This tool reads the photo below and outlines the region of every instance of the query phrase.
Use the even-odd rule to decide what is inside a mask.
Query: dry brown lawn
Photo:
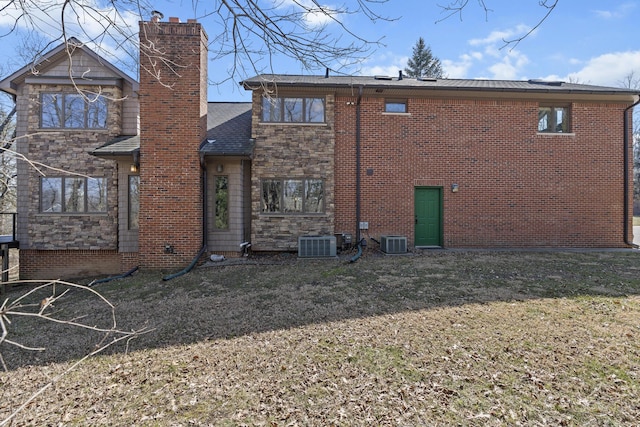
[[[121,329],[136,329],[146,325],[154,330],[126,344],[118,343],[102,355],[90,359],[55,384],[18,415],[12,425],[227,426],[512,426],[631,426],[640,424],[640,252],[599,252],[435,251],[407,256],[383,256],[372,251],[353,264],[346,260],[299,260],[293,256],[265,256],[204,265],[186,275],[164,283],[160,274],[147,272],[96,286],[115,305]],[[0,419],[95,345],[101,337],[36,320],[15,318],[9,335],[21,343],[47,346],[47,352],[29,352],[0,346],[9,371],[0,374]],[[76,290],[55,305],[56,314],[70,318],[84,314],[98,325],[108,320],[103,305]],[[14,297],[25,291],[17,289],[8,295]]]

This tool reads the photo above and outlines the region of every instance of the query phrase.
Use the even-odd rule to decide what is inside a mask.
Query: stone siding
[[[44,92],[74,93],[75,89],[71,86],[37,85],[29,85],[26,90],[29,109],[27,126],[29,135],[18,142],[20,152],[26,155],[30,161],[46,165],[36,167],[26,162],[19,162],[23,203],[28,203],[28,208],[21,207],[20,212],[27,212],[28,218],[20,218],[28,223],[25,236],[20,236],[22,249],[56,250],[64,249],[87,250],[117,250],[117,175],[115,162],[97,158],[88,153],[120,134],[120,128],[122,110],[121,103],[115,100],[121,99],[121,91],[117,87],[102,88],[102,94],[108,98],[108,110],[107,129],[103,130],[53,130],[40,128],[40,94]],[[107,211],[103,213],[82,213],[78,214],[56,213],[41,213],[40,200],[40,181],[42,176],[74,176],[70,174],[92,177],[102,177],[106,179],[107,191]],[[28,199],[24,200],[26,194]]]
[[[302,235],[334,235],[334,151],[335,139],[334,116],[334,94],[326,94],[325,113],[326,123],[322,124],[261,123],[261,95],[254,91],[253,100],[253,135],[256,141],[252,167],[252,210],[251,241],[253,250],[280,251],[292,251],[297,249],[297,238]],[[271,214],[261,213],[261,182],[265,179],[322,179],[324,184],[324,196],[325,210],[323,214]],[[294,96],[305,96],[298,94]]]

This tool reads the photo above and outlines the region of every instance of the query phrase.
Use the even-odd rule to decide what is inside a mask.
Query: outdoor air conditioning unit
[[[391,254],[401,254],[407,252],[407,238],[402,236],[382,235],[380,242],[381,249],[384,253]]]
[[[298,256],[302,258],[313,258],[332,257],[336,257],[336,236],[299,236],[298,241]]]

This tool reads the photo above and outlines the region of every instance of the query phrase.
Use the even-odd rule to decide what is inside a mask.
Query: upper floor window
[[[106,178],[76,177],[43,177],[41,180],[40,197],[41,201],[41,212],[46,213],[103,213],[107,211],[106,194]]]
[[[322,213],[324,210],[324,204],[323,181],[319,179],[270,179],[262,181],[262,213]]]
[[[570,132],[569,113],[569,107],[561,106],[540,106],[538,110],[538,132],[547,133],[565,133]]]
[[[47,128],[58,129],[62,128],[69,129],[103,129],[107,127],[107,100],[103,97],[88,98],[78,93],[43,93],[41,96],[41,128]]]
[[[262,104],[262,122],[319,123],[325,122],[325,105],[324,98],[285,97],[263,97]]]
[[[406,113],[408,112],[406,100],[385,100],[385,112],[390,113]]]

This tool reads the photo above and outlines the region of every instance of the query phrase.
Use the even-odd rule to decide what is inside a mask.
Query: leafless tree
[[[364,39],[345,22],[346,18],[356,14],[364,15],[372,21],[392,19],[379,14],[376,10],[389,0],[351,0],[343,6],[324,6],[317,0],[279,0],[272,2],[256,0],[213,0],[206,2],[192,0],[192,17],[204,22],[213,21],[213,25],[208,25],[211,59],[230,58],[227,79],[243,78],[270,70],[274,58],[279,55],[295,58],[303,66],[309,68],[340,68],[361,60],[382,43],[381,39],[373,40]],[[138,57],[138,21],[149,21],[153,12],[153,4],[144,0],[115,0],[108,2],[109,6],[101,8],[90,0],[67,0],[63,2],[26,2],[10,0],[0,8],[0,13],[15,17],[15,24],[8,34],[19,32],[23,34],[45,34],[44,38],[31,38],[24,42],[34,53],[32,60],[36,60],[53,46],[67,41],[72,35],[121,67],[124,61],[133,69],[137,69]]]
[[[633,137],[632,141],[633,147],[633,160],[634,204],[640,203],[640,118],[640,114],[634,114],[632,133]],[[640,90],[640,77],[633,71],[632,71],[624,77],[619,83],[621,87],[632,89]],[[633,112],[636,113],[637,109]]]
[[[542,26],[559,4],[559,0],[536,0],[539,6],[543,9],[543,13],[537,20],[524,34],[512,39],[504,39],[504,47],[514,47]],[[438,22],[448,19],[454,16],[458,16],[461,21],[463,18],[463,12],[469,9],[470,0],[454,0],[440,6],[444,16]],[[490,0],[476,0],[478,6],[484,13],[487,20],[489,16],[494,10],[490,8]]]
[[[0,419],[0,426],[8,425],[16,415],[63,377],[74,370],[77,366],[88,358],[101,352],[117,343],[130,340],[150,330],[144,328],[139,330],[125,331],[118,328],[114,306],[101,294],[88,286],[56,280],[47,282],[23,282],[33,286],[30,290],[11,300],[7,298],[0,303],[0,367],[6,371],[7,367],[2,356],[3,347],[10,346],[29,351],[43,351],[47,348],[33,346],[14,340],[10,333],[10,324],[17,318],[29,318],[39,321],[57,324],[93,332],[98,335],[93,349],[72,364],[61,373],[51,379],[30,396],[5,419]],[[63,307],[65,300],[71,292],[85,292],[96,298],[106,310],[108,314],[103,326],[96,325],[100,320],[93,316],[74,317],[73,314],[65,319]]]

